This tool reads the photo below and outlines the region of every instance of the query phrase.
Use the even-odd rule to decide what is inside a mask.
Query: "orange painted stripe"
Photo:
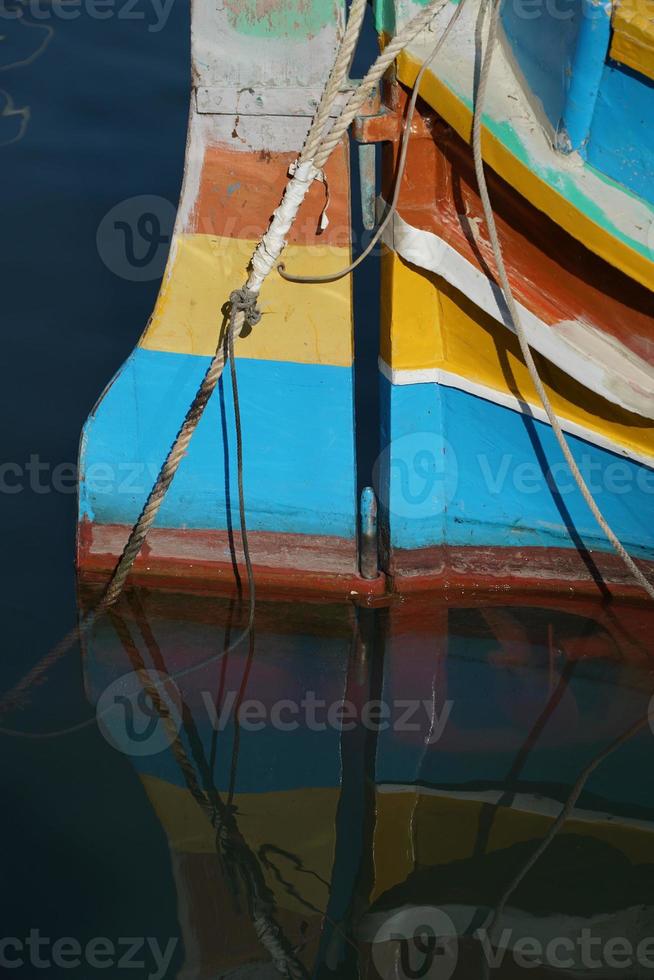
[[[199,192],[188,232],[217,236],[257,240],[266,229],[272,212],[279,204],[282,192],[287,182],[289,168],[297,157],[297,152],[272,153],[267,151],[240,151],[221,145],[207,147],[203,164]],[[350,242],[350,201],[348,145],[343,142],[333,153],[325,168],[329,200],[328,214],[329,226],[318,234],[319,221],[327,199],[325,186],[317,181],[311,187],[289,236],[289,244],[335,245],[346,248]]]

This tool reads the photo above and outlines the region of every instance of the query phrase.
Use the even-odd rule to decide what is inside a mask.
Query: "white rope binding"
[[[246,288],[254,294],[258,294],[264,281],[275,265],[286,245],[286,238],[294,222],[300,207],[314,179],[318,178],[320,173],[311,160],[295,164],[290,180],[285,189],[281,203],[275,210],[269,227],[259,243],[251,260],[251,269]]]

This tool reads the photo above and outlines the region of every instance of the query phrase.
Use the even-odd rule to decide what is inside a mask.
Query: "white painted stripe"
[[[566,321],[553,327],[543,321],[524,305],[517,303],[530,346],[585,386],[608,400],[646,418],[654,418],[654,368],[589,323]],[[442,276],[446,281],[459,290],[482,310],[513,331],[500,287],[438,235],[410,225],[396,213],[383,235],[384,243],[408,262]],[[593,338],[601,342],[602,352],[593,349]],[[577,343],[569,342],[573,334]]]
[[[393,369],[379,356],[378,363],[379,371],[394,385],[399,386],[430,383],[461,390],[514,411],[534,418],[549,425],[549,421],[542,406],[520,399],[508,392],[503,392],[451,372],[436,368],[426,369]],[[628,459],[641,463],[654,469],[654,456],[628,448],[605,436],[584,426],[559,416],[563,430],[592,444]]]
[[[379,795],[406,795],[431,796],[440,798],[496,805],[504,794],[505,790],[481,790],[477,791],[449,790],[410,784],[399,784],[386,783],[377,785],[376,790]],[[607,812],[575,808],[569,820],[593,823],[604,823],[625,828],[640,830],[654,834],[654,823],[646,820],[615,815]],[[510,810],[554,818],[558,817],[562,807],[559,801],[541,795],[518,793],[513,798]]]

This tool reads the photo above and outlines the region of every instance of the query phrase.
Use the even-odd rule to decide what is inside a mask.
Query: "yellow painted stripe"
[[[383,288],[381,357],[393,370],[443,369],[500,392],[516,396],[534,404],[541,404],[520,352],[518,340],[505,326],[483,312],[460,292],[436,275],[411,266],[396,254],[385,249],[382,260]],[[535,355],[541,376],[556,412],[561,417],[584,427],[635,453],[654,456],[654,424],[610,403],[575,381],[544,358]]]
[[[211,355],[215,352],[221,321],[221,308],[233,289],[242,286],[247,266],[256,245],[255,241],[200,235],[181,235],[176,238],[175,247],[152,319],[140,343],[143,348],[189,354]],[[248,337],[237,341],[236,354],[246,358],[351,367],[353,355],[351,285],[348,277],[333,284],[305,285],[287,283],[274,270],[262,288],[260,303],[262,320]],[[290,245],[283,256],[289,271],[300,275],[325,274],[346,266],[350,260],[350,247]]]
[[[433,867],[471,858],[477,842],[483,803],[475,800],[464,800],[417,792],[376,792],[376,819],[374,851],[381,858],[376,862],[374,890],[370,896],[371,902],[393,887],[404,882],[417,867]],[[630,862],[650,864],[654,859],[654,834],[646,829],[620,824],[618,820],[596,821],[571,818],[560,833],[577,834],[605,842],[620,851]],[[546,815],[505,808],[498,808],[487,850],[491,852],[509,847],[515,843],[542,839],[554,819]]]
[[[654,80],[654,8],[649,0],[622,0],[620,4],[614,8],[613,23],[613,34],[610,55],[613,59],[639,72],[649,78]]]
[[[312,788],[261,793],[237,793],[233,801],[238,813],[238,828],[255,854],[263,844],[271,844],[300,860],[300,867],[293,861],[275,854],[269,856],[282,872],[282,876],[307,900],[319,908],[327,908],[334,856],[335,838],[334,829],[340,793],[339,788]],[[177,852],[215,854],[215,833],[204,813],[186,790],[151,775],[141,775],[149,799],[167,835],[171,849]],[[299,911],[307,908],[299,902],[271,874],[270,883],[281,906]]]
[[[652,289],[653,263],[611,234],[578,209],[565,197],[557,192],[514,155],[497,137],[484,126],[483,152],[486,162],[523,196],[586,246],[611,264],[648,288]],[[420,86],[421,97],[445,119],[467,143],[471,142],[472,112],[440,79],[427,69]],[[422,64],[406,51],[398,56],[398,80],[412,87]]]

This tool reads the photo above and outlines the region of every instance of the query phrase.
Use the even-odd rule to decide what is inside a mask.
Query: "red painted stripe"
[[[358,575],[355,542],[339,538],[258,532],[249,535],[257,588],[269,598],[297,595],[356,601],[376,605],[393,601],[393,596],[430,592],[468,599],[493,596],[548,594],[594,598],[643,598],[643,592],[633,581],[621,560],[613,554],[596,552],[584,557],[574,549],[440,547],[412,550],[394,549],[387,576],[369,582]],[[222,531],[156,528],[151,531],[129,582],[169,590],[233,594],[238,588],[228,532]],[[120,525],[98,525],[83,521],[78,528],[78,566],[82,582],[89,585],[106,583],[124,548],[130,528]],[[234,538],[241,582],[244,574],[240,542],[237,534]],[[638,562],[648,576],[654,574],[654,563]]]
[[[363,580],[358,573],[356,546],[353,540],[322,536],[252,532],[248,535],[257,588],[267,593],[337,596],[344,600],[352,598],[352,593],[375,596],[385,594],[384,576],[374,581]],[[150,532],[130,577],[130,582],[147,584],[153,588],[200,591],[205,588],[233,593],[239,585],[232,556],[233,548],[237,556],[239,580],[244,584],[245,574],[240,535],[225,531],[153,528]],[[78,526],[78,566],[83,582],[105,582],[122,553],[131,529],[122,525],[101,525],[83,521]]]

